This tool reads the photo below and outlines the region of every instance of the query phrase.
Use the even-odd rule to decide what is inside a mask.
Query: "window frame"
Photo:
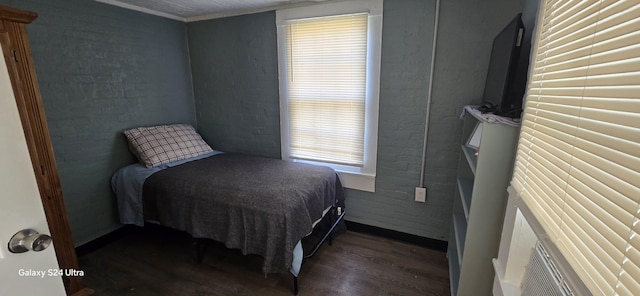
[[[277,42],[278,48],[278,66],[281,140],[281,156],[283,160],[308,163],[332,167],[337,171],[344,187],[370,192],[375,192],[375,186],[377,159],[379,99],[380,85],[380,72],[382,40],[382,22],[383,0],[352,0],[348,1],[328,3],[284,9],[276,11]],[[286,26],[287,21],[302,19],[351,14],[368,12],[367,44],[365,118],[364,141],[364,162],[362,167],[344,165],[315,161],[296,159],[290,157],[289,142],[290,144],[289,131],[288,89],[287,77]]]

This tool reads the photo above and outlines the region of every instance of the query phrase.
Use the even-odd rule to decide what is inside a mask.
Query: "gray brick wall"
[[[414,191],[419,182],[429,79],[429,72],[434,25],[434,1],[385,1],[383,15],[383,36],[380,87],[379,134],[376,192],[370,193],[353,190],[347,191],[347,220],[432,238],[443,239],[438,235],[444,222],[437,215],[442,209],[442,199],[447,203],[449,197],[429,190],[428,203],[424,204],[414,202]]]
[[[280,141],[278,75],[278,66],[276,40],[275,12],[262,13],[189,23],[188,28],[190,54],[199,131],[213,148],[224,151],[252,154],[276,158],[280,158]]]
[[[75,244],[80,245],[122,226],[118,223],[115,200],[110,187],[110,175],[118,168],[135,161],[121,133],[124,129],[139,126],[183,122],[195,125],[195,112],[188,59],[186,24],[91,1],[80,0],[14,1],[0,0],[5,5],[37,12],[39,16],[27,29],[56,159]]]

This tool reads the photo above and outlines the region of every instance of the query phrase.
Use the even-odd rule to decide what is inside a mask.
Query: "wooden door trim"
[[[5,6],[0,5],[0,19],[4,21],[8,21],[21,23],[26,24],[30,23],[37,18],[37,14],[33,12],[21,10]]]
[[[60,268],[80,270],[74,246],[56,164],[41,96],[38,85],[25,26],[37,17],[36,13],[15,9],[0,5],[0,39],[3,55],[6,62],[28,147],[40,194],[51,235],[54,241],[56,255]],[[84,288],[80,277],[62,277],[68,295],[76,294],[89,295],[90,290]]]

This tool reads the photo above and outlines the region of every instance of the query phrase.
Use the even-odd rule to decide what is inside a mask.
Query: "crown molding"
[[[121,2],[116,0],[93,0],[99,2],[110,5],[115,6],[144,13],[158,16],[171,19],[176,20],[183,22],[187,22],[186,18],[167,13],[138,6],[126,3]]]

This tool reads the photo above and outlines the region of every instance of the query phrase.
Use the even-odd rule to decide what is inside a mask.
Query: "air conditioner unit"
[[[558,269],[554,261],[544,248],[540,242],[537,242],[534,251],[533,251],[524,277],[521,296],[573,296],[574,294],[564,277]]]

